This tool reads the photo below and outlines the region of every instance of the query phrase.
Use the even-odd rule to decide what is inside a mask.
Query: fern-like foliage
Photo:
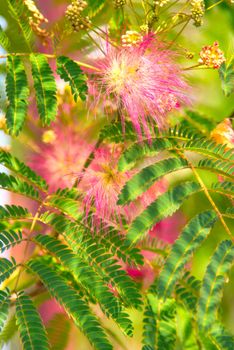
[[[202,243],[209,233],[214,224],[217,219],[217,214],[213,211],[208,211],[201,213],[194,217],[183,230],[180,236],[173,246],[159,277],[158,284],[158,295],[161,297],[166,298],[170,296],[172,292],[174,286],[178,278],[180,272],[188,261],[195,249]]]
[[[2,253],[7,250],[13,247],[17,244],[21,243],[23,239],[21,230],[17,232],[13,230],[8,230],[10,231],[2,231],[0,234],[0,252]]]
[[[190,195],[195,193],[201,190],[200,185],[195,182],[186,182],[176,186],[172,189],[163,194],[154,202],[147,207],[132,223],[127,233],[127,238],[133,242],[137,240],[157,223],[168,216],[171,216],[175,211],[179,209],[182,204]]]
[[[20,178],[21,176],[25,181],[29,182],[37,187],[41,190],[45,192],[47,191],[48,187],[44,179],[43,179],[39,176],[31,169],[21,161],[17,158],[11,155],[10,153],[0,149],[0,162],[3,166],[17,174]]]
[[[7,278],[11,276],[11,275],[14,271],[16,268],[16,261],[12,258],[11,260],[4,258],[0,258],[0,284],[4,282]]]
[[[176,304],[173,299],[169,299],[165,302],[160,301],[154,294],[150,293],[147,296],[147,303],[145,309],[144,315],[143,346],[142,350],[155,350],[166,349],[170,350],[174,349],[176,340],[176,325],[175,321],[176,311]]]
[[[79,96],[82,100],[86,99],[87,90],[88,90],[86,82],[86,77],[77,63],[67,57],[63,56],[61,56],[57,58],[57,72],[64,81],[69,82],[69,83],[72,93],[74,96],[74,100],[77,101]]]
[[[24,65],[21,58],[17,56],[13,56],[9,55],[7,61],[6,91],[8,100],[7,113],[6,111],[7,126],[10,133],[14,135],[18,135],[22,128],[24,124],[27,110],[29,91]]]
[[[38,349],[47,350],[50,348],[45,330],[38,312],[30,298],[22,293],[17,296],[16,305],[16,322],[19,328],[20,337],[23,345],[24,349],[29,350],[36,350]]]
[[[57,111],[56,85],[54,76],[46,58],[43,54],[30,54],[30,60],[32,67],[32,74],[34,82],[38,112],[43,125],[45,126],[50,124],[55,118]]]
[[[0,173],[0,188],[3,189],[20,194],[24,195],[31,198],[35,200],[39,200],[39,193],[34,187],[30,185],[26,182],[19,179],[11,175],[7,175],[4,173]]]
[[[12,205],[6,205],[3,207],[4,206],[0,206],[0,218],[3,222],[3,220],[20,219],[26,219],[31,216],[30,215],[29,211],[27,209],[20,206]]]
[[[226,97],[227,96],[228,96],[233,92],[234,88],[234,59],[233,59],[229,62],[224,62],[221,66],[219,70],[219,74],[221,81],[222,85],[222,89]]]
[[[10,304],[10,290],[6,289],[4,290],[0,290],[0,333],[2,330],[8,315]]]
[[[59,302],[65,309],[69,316],[72,317],[75,323],[82,331],[87,337],[97,350],[106,350],[113,349],[107,338],[98,321],[91,311],[86,301],[82,299],[82,295],[80,295],[71,287],[67,284],[65,279],[61,276],[56,271],[43,261],[39,258],[36,260],[31,260],[28,264],[28,266],[32,272],[36,273],[49,290],[52,296],[56,298]]]
[[[130,331],[131,334],[131,323],[128,319],[126,314],[122,310],[121,304],[117,300],[110,291],[107,285],[105,285],[92,267],[86,261],[82,259],[77,255],[75,255],[69,247],[63,244],[59,241],[51,237],[40,235],[34,239],[45,249],[47,249],[50,253],[55,255],[68,270],[72,272],[77,280],[83,288],[87,289],[89,295],[93,295],[96,300],[100,305],[103,310],[107,315],[112,317],[128,333]]]
[[[11,0],[7,0],[9,13],[13,18],[16,22],[20,31],[21,35],[23,39],[23,44],[28,50],[30,52],[32,48],[31,44],[32,38],[32,31],[29,22],[29,12],[23,1]]]
[[[2,46],[6,51],[10,51],[11,45],[9,40],[8,37],[5,32],[1,26],[0,24],[0,46]]]
[[[232,242],[228,240],[221,242],[214,253],[208,266],[202,283],[200,296],[198,304],[198,320],[200,327],[206,330],[210,329],[213,324],[217,318],[218,309],[222,295],[222,291],[225,281],[225,276],[234,260],[234,246]]]
[[[234,336],[227,331],[223,325],[218,322],[212,326],[210,333],[210,338],[213,344],[215,344],[216,348],[219,350],[231,350],[233,349],[234,341]]]
[[[178,282],[175,287],[175,293],[178,299],[185,307],[189,312],[196,312],[197,305],[201,283],[201,281],[196,278],[187,271],[186,272]]]

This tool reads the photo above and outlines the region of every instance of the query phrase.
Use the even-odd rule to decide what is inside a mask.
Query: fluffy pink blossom
[[[99,226],[100,221],[114,225],[122,222],[121,218],[124,218],[125,221],[129,223],[138,215],[162,193],[166,190],[167,184],[165,180],[159,181],[153,185],[143,194],[132,203],[125,206],[121,206],[117,204],[119,194],[127,181],[135,174],[135,170],[122,172],[118,170],[118,162],[121,154],[121,150],[119,146],[103,146],[95,151],[94,159],[83,175],[79,187],[84,192],[84,205],[87,216],[93,210],[93,224]]]
[[[183,78],[182,73],[179,67],[175,62],[175,55],[172,50],[165,49],[163,45],[156,40],[152,33],[144,38],[140,44],[135,46],[114,48],[108,45],[106,54],[104,58],[96,60],[94,64],[99,71],[95,72],[89,80],[90,93],[95,92],[93,95],[93,108],[101,101],[112,98],[121,111],[123,126],[125,118],[130,118],[131,122],[141,138],[143,132],[150,138],[150,125],[154,120],[161,129],[166,123],[166,115],[173,109],[180,107],[181,104],[188,103],[188,99],[186,93],[188,87]]]
[[[64,126],[61,124],[56,124],[53,129],[55,136],[51,143],[41,143],[39,147],[39,152],[31,155],[29,163],[32,168],[48,182],[51,191],[55,191],[59,188],[71,187],[76,180],[78,175],[81,171],[87,159],[92,151],[93,146],[87,143],[85,133],[82,134],[70,126]]]
[[[93,207],[94,221],[97,225],[100,219],[105,222],[110,221],[114,223],[118,222],[121,216],[125,211],[124,209],[117,205],[118,196],[122,188],[130,176],[130,172],[120,172],[117,167],[120,154],[120,149],[115,146],[107,146],[99,148],[95,152],[94,159],[83,175],[80,187],[84,192],[84,204],[87,216]]]

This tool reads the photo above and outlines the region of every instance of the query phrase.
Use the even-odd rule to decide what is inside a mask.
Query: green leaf
[[[55,79],[52,71],[47,61],[47,58],[42,54],[31,54],[30,59],[32,67],[32,74],[34,82],[34,89],[35,87],[37,106],[39,115],[42,122],[43,126],[48,126],[55,119],[57,111],[57,107],[56,86]]]
[[[151,143],[147,142],[145,142],[137,143],[133,145],[123,153],[119,161],[119,162],[118,166],[120,171],[125,171],[130,169],[133,168],[137,161],[137,160],[142,159],[143,156],[151,156],[155,155],[161,150],[167,149],[173,147],[173,143],[170,140],[157,138],[158,139],[153,139]]]
[[[98,231],[94,238],[97,243],[102,245],[114,255],[112,256],[116,256],[124,262],[131,266],[143,265],[144,264],[144,260],[142,255],[140,249],[130,245],[126,240],[124,235],[121,235],[121,233],[113,228],[109,227],[107,231],[104,227],[103,231]]]
[[[5,207],[1,206],[0,207],[0,219],[2,220],[21,219],[27,218],[31,216],[30,215],[27,209],[19,206],[13,205],[5,205]]]
[[[226,62],[222,63],[222,64],[219,70],[219,74],[221,81],[222,85],[222,89],[224,93],[225,96],[229,96],[232,92],[233,94],[234,86],[234,59],[233,59],[228,63]]]
[[[234,336],[227,331],[223,325],[219,323],[214,323],[216,324],[213,324],[211,329],[209,333],[209,337],[213,343],[217,346],[218,350],[233,350],[234,346]]]
[[[197,279],[188,272],[187,271],[179,281],[175,287],[175,292],[176,296],[180,303],[182,303],[188,311],[194,313],[196,310],[197,303],[199,294],[198,294],[200,289],[201,283],[201,281]]]
[[[3,346],[4,343],[8,343],[10,339],[14,336],[17,331],[16,320],[15,315],[13,315],[7,320],[0,334],[0,346]]]
[[[33,303],[30,298],[22,293],[17,296],[16,305],[16,322],[18,326],[19,331],[24,350],[46,350],[50,349],[48,341],[46,332],[39,314]]]
[[[80,219],[82,217],[81,212],[81,207],[80,203],[76,200],[75,199],[55,194],[50,196],[47,203],[51,206],[55,208],[60,210],[61,212],[66,214],[76,220]]]
[[[95,16],[101,11],[104,6],[105,2],[105,0],[88,0],[88,5],[89,15],[91,18]]]
[[[8,315],[10,303],[10,293],[8,289],[4,289],[6,290],[0,290],[0,331],[1,333],[3,328]]]
[[[184,182],[184,183],[177,185],[157,198],[158,199],[148,206],[132,223],[127,233],[127,237],[131,242],[135,242],[140,238],[157,223],[163,219],[167,217],[172,215],[176,210],[178,210],[185,200],[193,194],[201,190],[201,188],[199,184],[195,182]]]
[[[41,189],[42,191],[46,192],[48,188],[48,186],[43,178],[38,175],[26,165],[21,161],[17,158],[11,155],[10,153],[0,149],[0,164],[12,171],[16,173],[19,177],[22,177],[27,181],[35,185]]]
[[[13,18],[16,22],[18,26],[21,33],[22,34],[18,36],[19,41],[22,37],[24,40],[24,45],[25,43],[29,52],[31,51],[32,31],[29,22],[30,13],[24,3],[25,2],[14,0],[7,0],[9,13]]]
[[[7,127],[10,134],[17,136],[22,129],[25,121],[28,103],[29,90],[28,85],[27,79],[24,66],[22,61],[20,57],[12,55],[8,55],[7,62],[6,90],[8,101],[7,109],[6,113]]]
[[[68,270],[73,273],[77,280],[83,288],[87,289],[90,295],[94,296],[94,297],[108,317],[111,316],[127,333],[132,332],[132,328],[131,323],[128,319],[126,314],[122,312],[122,308],[117,298],[111,293],[107,284],[99,278],[92,266],[88,264],[85,260],[80,258],[80,256],[76,254],[67,246],[63,244],[58,240],[54,238],[48,236],[42,235],[38,235],[33,239],[38,243],[45,249],[47,249],[51,254],[55,255]]]
[[[207,159],[203,159],[199,161],[198,166],[200,168],[202,168],[213,171],[219,174],[229,178],[232,180],[234,180],[233,169],[233,164],[231,164],[228,162],[223,161],[219,160]]]
[[[1,45],[3,49],[8,52],[10,51],[11,45],[7,35],[1,26],[0,24],[0,47]]]
[[[45,262],[39,258],[28,262],[28,266],[31,271],[37,274],[44,284],[48,289],[51,295],[56,298],[58,302],[62,305],[70,317],[72,317],[75,323],[87,337],[92,345],[98,350],[111,350],[112,346],[107,339],[105,334],[98,321],[91,311],[88,305],[81,297],[72,287],[68,285],[65,279],[61,276]]]
[[[47,326],[46,328],[48,335],[49,341],[53,350],[64,350],[66,347],[69,339],[69,335],[71,328],[71,324],[67,318],[65,314],[59,313],[61,314],[55,314],[55,316],[49,321]]]
[[[123,205],[128,203],[134,200],[149,188],[158,180],[162,177],[174,171],[182,169],[188,166],[188,164],[186,160],[178,158],[169,158],[159,161],[154,164],[144,168],[138,173],[131,178],[125,185],[122,190],[119,196],[118,204]]]
[[[211,258],[210,262],[207,267],[202,283],[198,305],[198,323],[201,329],[207,330],[214,324],[217,319],[218,309],[221,301],[223,288],[225,281],[225,276],[229,270],[233,262],[234,258],[234,246],[232,242],[228,240],[225,240],[220,243],[216,250]]]
[[[143,322],[144,326],[143,335],[143,346],[142,350],[174,350],[176,339],[176,326],[175,322],[176,306],[175,300],[171,299],[167,299],[164,303],[160,300],[153,294],[149,293],[147,296],[147,302],[144,314],[144,318]]]
[[[74,100],[77,102],[79,96],[83,101],[86,100],[86,96],[88,91],[88,88],[86,82],[87,79],[85,75],[77,63],[71,59],[67,57],[63,56],[59,56],[57,59],[57,72],[64,81],[69,82],[69,84],[71,88],[72,93],[74,96]]]
[[[121,122],[116,122],[109,124],[105,125],[101,130],[100,132],[99,139],[104,141],[104,140],[115,143],[119,143],[123,142],[127,140],[132,141],[137,141],[137,136],[135,131],[134,130],[132,123],[126,121],[124,125],[124,133],[123,130],[123,126]]]
[[[123,303],[128,307],[132,307],[140,309],[142,304],[142,300],[138,285],[133,281],[122,267],[117,259],[107,250],[105,246],[95,241],[91,235],[84,235],[81,246],[84,250],[85,256],[90,264],[95,268],[98,274],[108,283],[117,290],[119,294],[122,298]],[[78,251],[80,252],[80,248]]]
[[[53,227],[56,232],[60,234],[64,237],[66,241],[72,249],[74,251],[77,253],[82,237],[82,232],[81,232],[79,223],[69,220],[66,216],[57,214],[58,213],[52,213],[48,211],[40,215],[40,221],[49,226]]]
[[[9,260],[5,258],[0,258],[0,284],[6,280],[6,279],[10,277],[13,272],[15,271],[16,267],[16,263],[14,259],[12,257],[12,260]]]
[[[136,165],[138,161],[142,161],[142,157],[152,157],[156,155],[161,151],[177,152],[191,151],[200,154],[206,158],[208,157],[221,160],[234,165],[234,154],[233,149],[226,150],[226,145],[222,144],[217,144],[213,141],[203,137],[199,133],[198,135],[193,131],[188,132],[188,130],[174,128],[152,139],[151,142],[145,140],[140,143],[135,143],[127,149],[122,155],[119,161],[118,167],[120,171],[124,171],[128,170],[132,168]]]
[[[13,230],[8,230],[10,231],[1,231],[0,234],[0,252],[3,253],[4,251],[9,249],[17,244],[21,243],[23,239],[22,237],[22,233],[19,231],[17,232]],[[0,217],[1,219],[1,215]]]
[[[185,265],[187,263],[194,252],[201,244],[206,238],[217,219],[217,216],[215,212],[210,210],[211,211],[206,211],[199,214],[192,219],[183,230],[181,234],[172,247],[171,251],[159,276],[158,285],[158,293],[159,297],[165,298],[170,296],[176,283],[180,276],[180,273]]]
[[[218,182],[212,184],[211,190],[213,190],[217,193],[224,195],[230,196],[233,197],[234,195],[234,183],[229,181],[221,181],[223,182],[218,181]]]
[[[11,175],[7,175],[6,173],[0,173],[0,189],[4,189],[9,191],[23,195],[30,198],[38,201],[40,200],[39,193],[34,187],[30,185],[26,182],[21,180],[18,178]]]

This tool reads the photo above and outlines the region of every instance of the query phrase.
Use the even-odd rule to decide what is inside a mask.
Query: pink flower
[[[165,180],[159,181],[153,185],[142,195],[129,205],[121,206],[117,204],[119,194],[127,181],[135,174],[135,170],[123,172],[118,170],[118,163],[121,153],[120,147],[115,145],[110,145],[99,148],[95,152],[94,159],[90,165],[85,171],[80,182],[79,187],[84,194],[84,198],[83,202],[87,216],[92,210],[93,214],[93,224],[98,227],[101,221],[106,224],[117,225],[122,222],[122,218],[129,223],[137,216],[162,193],[166,190],[167,184]]]
[[[154,120],[161,129],[166,123],[166,115],[173,109],[180,107],[181,104],[189,102],[186,96],[187,85],[182,78],[182,74],[177,64],[174,62],[175,54],[170,50],[165,49],[164,46],[155,39],[154,35],[150,34],[144,38],[142,42],[135,46],[114,48],[108,46],[106,56],[102,59],[96,60],[96,66],[99,70],[89,79],[90,93],[96,91],[93,96],[93,108],[97,105],[101,99],[104,101],[112,97],[117,107],[121,109],[123,124],[125,119],[129,117],[140,138],[143,131],[150,139],[150,125]]]
[[[91,164],[86,170],[81,180],[80,187],[84,193],[84,203],[86,214],[87,216],[92,208],[94,216],[94,224],[98,225],[100,220],[107,222],[117,223],[117,222],[121,221],[121,215],[126,214],[125,209],[117,205],[118,196],[122,188],[130,176],[130,172],[120,172],[117,167],[119,158],[121,153],[119,147],[115,146],[106,146],[96,150],[95,153],[94,159]]]
[[[87,159],[92,151],[93,147],[85,141],[86,137],[84,132],[82,134],[70,126],[65,126],[60,123],[55,125],[53,128],[55,134],[55,138],[49,143],[41,143],[39,152],[31,155],[29,163],[32,168],[48,182],[51,191],[55,191],[59,188],[71,187],[77,179],[78,175],[81,171]]]

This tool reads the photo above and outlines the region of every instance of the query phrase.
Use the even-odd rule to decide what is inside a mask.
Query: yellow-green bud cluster
[[[114,0],[114,7],[117,9],[121,8],[126,4],[126,0]]]
[[[205,5],[203,0],[192,0],[191,3],[191,8],[192,6],[191,13],[191,18],[193,19],[194,23],[194,25],[198,27],[201,26],[202,22],[202,19],[204,15],[205,9]]]
[[[123,48],[124,47],[130,47],[134,46],[138,44],[142,41],[143,38],[141,34],[135,31],[127,31],[126,34],[122,35],[121,39]]]
[[[87,6],[87,2],[83,0],[74,0],[67,8],[65,15],[66,17],[70,22],[74,30],[75,31],[79,32],[78,31],[86,29],[90,27],[91,23],[91,22],[88,16],[83,16],[83,12],[84,10]]]
[[[158,0],[154,1],[154,5],[157,6],[162,7],[167,4],[170,0],[161,0],[157,1]]]

